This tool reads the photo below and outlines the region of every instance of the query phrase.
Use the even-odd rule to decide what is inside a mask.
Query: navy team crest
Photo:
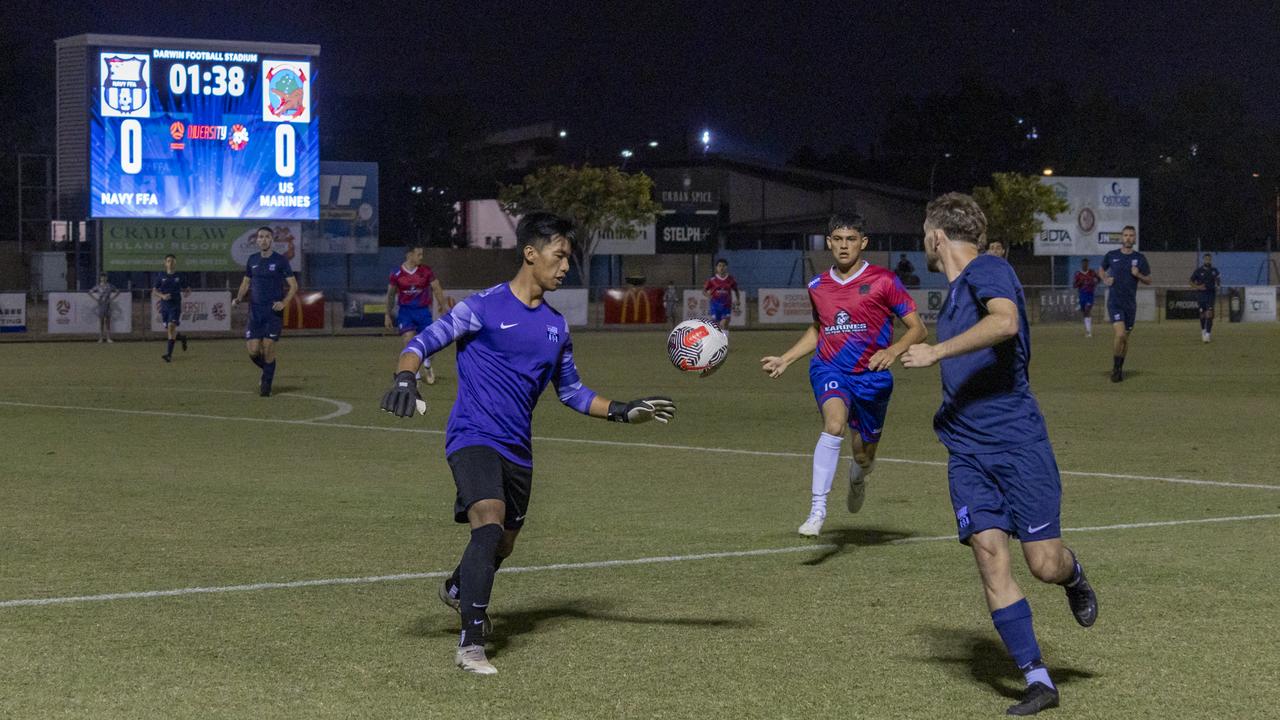
[[[149,55],[124,53],[100,53],[100,77],[101,115],[105,117],[125,117],[150,118],[149,86],[151,59]]]
[[[552,342],[559,342],[558,328],[552,325],[545,325],[546,329],[547,335],[548,340]]]

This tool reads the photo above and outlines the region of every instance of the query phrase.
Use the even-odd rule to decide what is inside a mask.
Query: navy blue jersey
[[[408,342],[404,352],[426,357],[456,341],[457,349],[458,393],[446,429],[446,455],[464,447],[479,445],[492,447],[509,460],[525,467],[532,467],[531,436],[531,416],[536,403],[549,382],[554,382],[560,401],[578,412],[587,413],[596,394],[581,384],[574,361],[567,321],[545,302],[529,308],[503,283],[468,298]]]
[[[182,300],[182,291],[189,287],[184,277],[178,274],[173,274],[161,273],[158,277],[154,285],[154,289],[157,294],[156,299],[160,299],[159,296],[160,292],[171,296],[166,300],[161,299],[161,301],[171,305],[180,305]]]
[[[1191,283],[1203,286],[1202,293],[1206,295],[1211,295],[1216,294],[1220,283],[1220,273],[1217,268],[1211,267],[1199,266],[1193,273],[1190,278]]]
[[[994,346],[942,360],[940,364],[943,389],[943,401],[934,419],[934,428],[940,440],[952,452],[971,454],[1002,451],[1047,438],[1046,426],[1029,384],[1028,369],[1030,358],[1029,328],[1023,290],[1011,266],[1003,259],[988,255],[978,255],[951,284],[949,296],[939,316],[936,329],[938,341],[943,342],[963,333],[989,314],[985,303],[992,298],[1006,298],[1016,305],[1019,318],[1019,334]]]
[[[269,306],[284,299],[287,293],[287,279],[293,277],[293,272],[287,259],[277,252],[273,252],[265,258],[259,252],[252,255],[246,263],[245,276],[250,279],[250,303],[256,306]]]
[[[1115,282],[1109,287],[1108,303],[1136,304],[1136,292],[1139,281],[1132,273],[1131,268],[1136,266],[1142,275],[1150,275],[1150,268],[1147,260],[1142,253],[1135,251],[1126,255],[1122,250],[1116,249],[1108,252],[1103,258],[1102,267]]]

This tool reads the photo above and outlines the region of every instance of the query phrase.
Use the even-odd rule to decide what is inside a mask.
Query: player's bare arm
[[[233,306],[242,303],[250,288],[250,280],[246,275],[243,279],[232,302]]]
[[[432,292],[437,314],[441,314],[447,312],[448,308],[446,299],[442,285],[438,279],[433,279],[431,283],[431,290]]]
[[[276,311],[282,311],[296,295],[298,290],[298,285],[295,277],[289,277],[287,280],[288,290],[285,297],[281,301],[273,302],[272,309]]]
[[[1151,284],[1151,275],[1143,275],[1136,265],[1130,268],[1132,275],[1140,282],[1147,285]]]
[[[385,303],[384,322],[384,328],[389,329],[394,329],[394,319],[396,303],[396,294],[397,290],[396,286],[389,284],[387,291]]]
[[[1019,318],[1017,308],[1013,301],[1006,298],[991,298],[986,303],[989,314],[968,330],[942,343],[931,345],[922,343],[911,345],[901,358],[904,366],[910,368],[922,368],[932,366],[940,360],[993,346],[1017,335],[1019,331]]]
[[[800,359],[807,356],[816,350],[818,344],[819,334],[817,323],[809,326],[796,343],[781,356],[768,356],[761,358],[762,370],[772,378],[780,377],[791,364]]]
[[[889,369],[894,363],[909,347],[922,341],[927,337],[927,331],[917,312],[913,312],[901,317],[902,321],[908,329],[898,341],[872,355],[868,362],[868,369],[874,371],[881,371]]]
[[[1103,284],[1109,287],[1114,283],[1114,278],[1111,277],[1104,268],[1099,268],[1097,274]]]

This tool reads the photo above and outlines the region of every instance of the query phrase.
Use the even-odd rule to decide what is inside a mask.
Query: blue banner
[[[308,241],[304,247],[307,252],[320,253],[376,253],[378,249],[379,212],[378,201],[378,163],[348,162],[327,162],[321,162],[319,236]]]

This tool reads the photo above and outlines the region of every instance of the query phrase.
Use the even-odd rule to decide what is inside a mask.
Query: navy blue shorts
[[[820,410],[824,403],[833,397],[840,397],[849,409],[848,422],[850,428],[858,432],[865,443],[876,443],[880,440],[889,401],[893,387],[893,377],[889,371],[849,373],[822,363],[816,362],[810,364],[810,378],[815,398]]]
[[[718,324],[726,318],[731,317],[732,311],[732,307],[731,303],[725,303],[711,302],[709,305],[709,313],[712,320]]]
[[[1134,327],[1136,315],[1136,303],[1113,303],[1109,295],[1107,305],[1108,316],[1111,323],[1123,322],[1126,332],[1131,331]]]
[[[248,321],[245,334],[245,339],[263,339],[278,340],[281,334],[283,318],[283,313],[275,311],[269,306],[251,306],[248,317]]]
[[[1046,439],[1006,451],[978,454],[951,453],[948,465],[949,488],[960,542],[967,544],[972,534],[990,529],[1000,529],[1024,542],[1040,541],[1060,537],[1061,481],[1050,442]]]
[[[411,331],[418,334],[432,323],[432,313],[430,307],[410,307],[400,306],[397,313],[397,326],[400,335]]]
[[[532,481],[532,468],[517,464],[504,457],[495,449],[482,445],[461,447],[446,457],[452,472],[456,488],[454,511],[455,523],[468,523],[467,510],[476,502],[487,499],[503,500],[505,506],[504,529],[517,530],[523,526],[529,506]]]
[[[181,313],[182,308],[180,303],[170,303],[161,301],[158,306],[162,322],[166,327],[171,324],[176,326],[180,325]]]
[[[1215,304],[1215,295],[1211,293],[1204,293],[1199,295],[1198,300],[1198,309],[1202,312],[1214,310]]]

